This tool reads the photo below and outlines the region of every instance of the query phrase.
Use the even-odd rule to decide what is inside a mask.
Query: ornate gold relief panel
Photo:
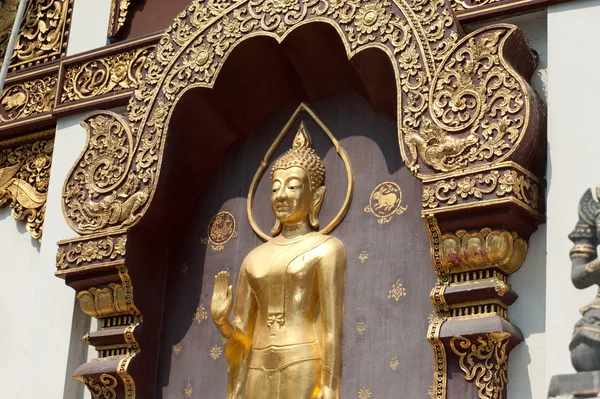
[[[12,210],[12,215],[16,220],[25,222],[27,231],[36,239],[41,240],[42,236],[46,201],[51,167],[54,142],[54,131],[52,130],[0,142],[0,207],[9,206]]]
[[[0,95],[0,102],[6,112],[7,118],[0,116],[0,121],[7,124],[22,124],[24,119],[35,119],[41,117],[47,113],[47,117],[53,109],[58,85],[58,76],[54,69],[45,74],[30,76],[25,76],[15,82],[14,80],[8,81],[3,92]]]
[[[287,107],[276,113],[251,139],[235,144],[202,190],[210,194],[201,197],[190,220],[185,240],[175,249],[168,276],[162,348],[163,357],[159,365],[160,381],[170,381],[160,388],[164,397],[180,396],[189,391],[191,398],[209,387],[216,397],[225,397],[227,361],[214,346],[221,347],[221,338],[209,314],[215,274],[228,269],[235,284],[244,255],[261,243],[249,220],[245,195],[240,198],[239,189],[251,186],[257,167],[270,171],[270,165],[285,150],[291,147],[295,132],[303,125],[310,133],[313,145],[325,165],[326,196],[319,216],[320,228],[325,229],[333,220],[338,225],[329,233],[344,242],[347,256],[343,336],[343,368],[341,397],[355,398],[359,395],[385,396],[394,391],[400,397],[425,396],[432,382],[433,370],[429,344],[425,339],[431,307],[427,294],[436,279],[427,269],[429,250],[426,233],[422,228],[419,206],[421,194],[420,185],[403,166],[395,144],[393,121],[374,113],[363,99],[352,93],[342,93],[309,105],[311,113],[301,112],[289,121],[295,109]],[[381,225],[373,214],[364,212],[364,205],[371,198],[374,186],[389,180],[402,188],[402,206],[408,208],[389,223]],[[269,232],[276,220],[270,208],[271,182],[266,172],[257,183],[252,204],[253,222],[261,232]],[[219,252],[201,242],[213,217],[226,212],[235,217],[237,237],[231,238]],[[338,151],[345,154],[352,168],[350,176],[354,175],[351,201],[347,202],[348,170]],[[278,144],[264,166],[265,153],[274,141]],[[335,218],[348,202],[348,212],[340,219]],[[368,248],[368,260],[362,263],[360,256]],[[291,132],[277,140],[281,130]],[[323,127],[336,139],[333,143]]]
[[[65,104],[80,100],[89,99],[110,93],[114,93],[122,90],[135,88],[140,77],[141,69],[149,54],[153,51],[155,46],[151,45],[116,54],[95,59],[67,67],[61,89],[59,104]]]
[[[73,4],[73,0],[29,0],[29,2],[24,19],[11,61],[10,67],[11,71],[23,69],[27,67],[57,60],[65,55],[66,51]],[[0,60],[4,56],[19,3],[19,0],[5,0],[0,10]]]

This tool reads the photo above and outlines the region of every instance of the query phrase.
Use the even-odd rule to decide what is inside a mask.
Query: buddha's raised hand
[[[214,279],[214,288],[211,303],[211,316],[214,322],[218,325],[223,325],[227,323],[227,320],[233,306],[233,287],[229,283],[229,271],[222,271],[216,275]]]

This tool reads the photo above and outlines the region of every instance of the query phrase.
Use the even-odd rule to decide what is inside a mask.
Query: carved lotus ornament
[[[99,288],[93,287],[88,290],[81,291],[77,294],[77,298],[84,313],[88,315],[99,319],[118,315],[128,312],[125,290],[121,284],[110,283],[108,287]]]
[[[468,232],[464,230],[459,231],[455,234],[446,234],[441,237],[440,250],[442,261],[452,273],[485,268],[496,267],[509,275],[519,269],[525,258],[528,246],[525,240],[518,237],[517,233],[486,228],[480,231]]]

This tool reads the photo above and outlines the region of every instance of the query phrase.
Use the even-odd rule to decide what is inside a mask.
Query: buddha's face
[[[294,166],[286,169],[277,169],[273,172],[271,202],[273,212],[279,221],[284,225],[293,225],[305,221],[309,216],[313,200],[313,195],[310,189],[308,173],[301,167]]]

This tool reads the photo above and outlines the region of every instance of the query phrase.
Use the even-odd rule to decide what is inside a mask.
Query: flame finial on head
[[[271,173],[271,178],[275,169],[286,169],[295,166],[301,167],[308,173],[310,182],[310,187],[313,192],[323,185],[325,177],[325,168],[320,158],[311,146],[311,138],[305,125],[301,121],[298,131],[295,136],[293,143],[292,148],[274,162]]]

